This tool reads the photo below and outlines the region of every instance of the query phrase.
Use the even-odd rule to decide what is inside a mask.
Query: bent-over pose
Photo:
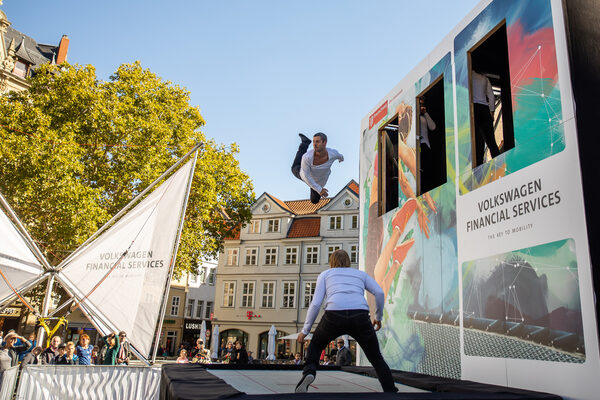
[[[296,392],[306,392],[310,384],[314,381],[321,352],[331,340],[344,334],[349,334],[358,342],[368,359],[375,369],[380,383],[385,392],[397,392],[390,369],[381,354],[377,337],[375,331],[380,329],[384,303],[384,292],[374,279],[364,272],[350,267],[350,260],[348,254],[343,250],[337,250],[330,256],[330,269],[323,272],[318,276],[313,299],[308,310],[304,326],[298,337],[298,342],[303,343],[305,336],[309,333],[323,301],[326,303],[325,311],[314,333],[308,348],[302,377],[296,387]],[[364,296],[365,289],[376,297],[376,312],[375,319],[371,322],[369,315],[369,307]]]

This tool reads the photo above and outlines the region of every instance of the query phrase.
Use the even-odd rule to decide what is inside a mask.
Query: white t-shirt
[[[310,149],[303,155],[301,163],[300,175],[303,181],[319,194],[327,182],[331,172],[331,166],[335,160],[343,161],[344,157],[336,149],[326,148],[328,155],[328,160],[324,163],[320,165],[313,165],[314,155],[314,149]]]
[[[346,268],[331,268],[323,272],[318,276],[313,299],[310,305],[302,331],[305,335],[309,333],[321,307],[323,301],[325,298],[325,310],[333,311],[338,310],[352,310],[356,309],[369,310],[368,304],[364,295],[365,289],[373,294],[376,300],[376,308],[375,319],[381,321],[383,316],[384,296],[384,292],[376,281],[365,272],[352,268],[348,267]]]
[[[487,77],[472,70],[472,79],[473,101],[474,103],[481,104],[489,106],[490,111],[494,112],[495,105],[495,101],[493,92],[491,84]]]

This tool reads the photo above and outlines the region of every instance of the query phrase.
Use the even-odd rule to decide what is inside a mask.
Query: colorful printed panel
[[[456,36],[454,44],[455,54],[459,164],[459,192],[465,194],[501,177],[507,175],[562,151],[565,147],[554,35],[550,2],[546,0],[516,1],[498,0],[493,2]],[[514,147],[508,150],[484,164],[473,168],[470,98],[469,93],[469,75],[468,52],[482,41],[494,28],[503,23],[504,20],[506,24],[514,138]]]

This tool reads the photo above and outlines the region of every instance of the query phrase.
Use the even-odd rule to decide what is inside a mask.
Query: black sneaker
[[[307,374],[304,374],[299,382],[296,387],[295,390],[296,393],[303,393],[307,392],[309,385],[313,382],[315,378],[315,374],[309,373],[305,373]]]
[[[301,133],[299,133],[299,135],[301,139],[302,143],[311,143],[312,141],[308,137]]]

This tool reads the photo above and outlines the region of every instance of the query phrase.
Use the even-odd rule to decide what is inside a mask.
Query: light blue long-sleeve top
[[[376,300],[376,306],[375,319],[381,321],[383,315],[384,297],[384,292],[376,281],[365,272],[350,267],[346,268],[331,268],[323,272],[318,276],[313,299],[308,310],[302,333],[308,334],[317,316],[324,299],[326,311],[357,309],[370,310],[364,294],[365,290],[373,294]]]

